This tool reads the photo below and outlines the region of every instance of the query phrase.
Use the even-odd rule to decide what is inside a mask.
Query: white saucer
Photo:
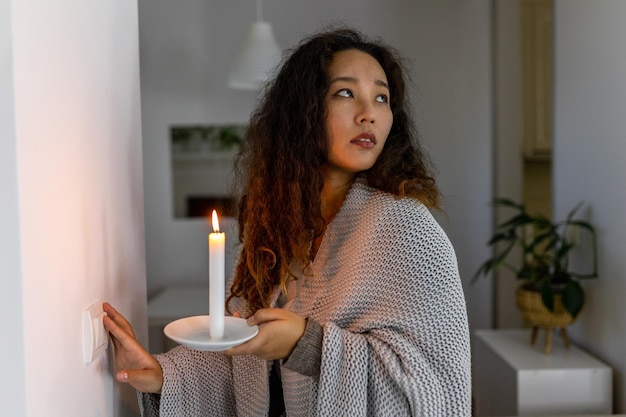
[[[245,319],[228,316],[224,317],[224,337],[218,340],[212,340],[210,337],[210,316],[206,315],[183,318],[172,322],[165,326],[164,332],[167,337],[180,344],[196,350],[209,351],[223,351],[235,346],[239,345],[253,338],[258,332],[258,326],[249,326]]]

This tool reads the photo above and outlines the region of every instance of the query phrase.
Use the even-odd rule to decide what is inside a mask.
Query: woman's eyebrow
[[[356,83],[360,80],[354,77],[344,76],[340,76],[335,78],[334,78],[330,81],[330,85],[331,85],[336,82],[347,82]],[[383,87],[389,90],[389,86],[388,85],[385,81],[378,79],[377,78],[374,82],[375,84]]]
[[[375,80],[375,84],[383,87],[389,90],[389,86],[388,85],[385,81],[381,80]]]

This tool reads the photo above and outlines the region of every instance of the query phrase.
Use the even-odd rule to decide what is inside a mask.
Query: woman
[[[131,383],[140,393],[141,408],[146,415],[258,416],[271,415],[304,416],[380,415],[391,416],[470,416],[470,348],[465,304],[452,245],[429,211],[439,208],[439,194],[425,155],[418,145],[410,119],[404,77],[399,59],[390,47],[368,41],[355,31],[342,29],[318,34],[303,41],[286,60],[251,119],[244,148],[237,162],[243,189],[239,213],[241,250],[227,303],[230,312],[260,326],[257,337],[223,353],[201,352],[182,347],[152,358],[135,340],[129,323],[107,304],[105,323],[114,341],[119,380]]]

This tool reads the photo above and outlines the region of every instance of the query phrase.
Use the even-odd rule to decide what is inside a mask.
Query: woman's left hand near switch
[[[137,340],[131,325],[123,316],[108,303],[103,303],[103,309],[107,314],[104,318],[104,324],[110,334],[114,347],[116,370],[117,370],[116,377],[118,381],[128,383],[139,391],[147,393],[159,393],[163,383],[163,372],[161,367],[157,360],[145,349],[141,345]]]

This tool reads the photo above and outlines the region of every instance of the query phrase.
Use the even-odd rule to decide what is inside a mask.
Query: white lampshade
[[[281,58],[281,50],[276,41],[273,35],[272,27],[268,22],[258,21],[251,25],[247,38],[240,53],[235,62],[229,76],[228,83],[229,87],[234,89],[249,90],[257,90],[263,87],[276,68]]]

